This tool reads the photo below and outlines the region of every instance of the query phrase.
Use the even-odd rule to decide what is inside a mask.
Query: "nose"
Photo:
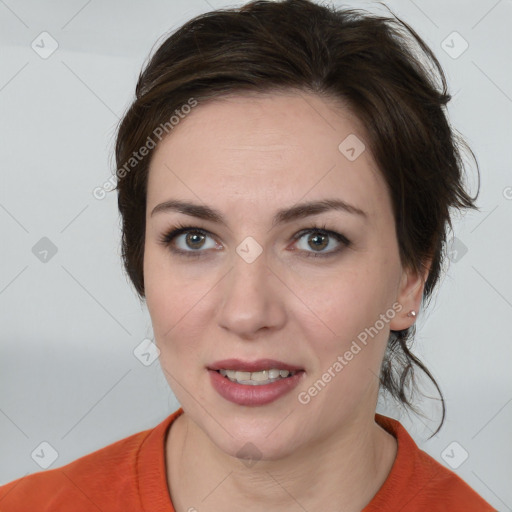
[[[224,329],[243,339],[250,340],[255,339],[263,332],[282,328],[286,320],[285,296],[286,288],[271,269],[268,264],[265,251],[256,260],[249,263],[237,254],[234,255],[232,269],[221,283],[220,294],[220,304],[218,312],[218,324]]]

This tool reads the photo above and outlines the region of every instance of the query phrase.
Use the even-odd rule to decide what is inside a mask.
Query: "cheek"
[[[375,283],[376,277],[369,272],[373,265],[365,264],[360,260],[359,262],[336,270],[331,273],[303,278],[298,278],[294,287],[297,295],[307,307],[302,304],[302,309],[307,311],[306,316],[311,329],[316,329],[318,334],[325,336],[346,338],[354,334],[354,330],[372,316],[373,311],[377,309],[378,291]]]
[[[155,340],[161,352],[161,361],[172,365],[177,360],[183,361],[197,353],[199,341],[204,334],[204,330],[207,302],[205,295],[208,290],[210,280],[196,272],[192,273],[183,267],[172,263],[169,256],[159,248],[149,247],[145,250],[144,265],[144,277],[146,296],[146,303],[151,319]]]
[[[186,308],[187,294],[182,291],[183,283],[179,282],[178,272],[172,270],[164,251],[151,245],[146,245],[144,257],[144,282],[147,308],[150,314],[156,341],[162,345],[166,338],[171,335],[179,324],[179,320],[184,314],[184,309]]]
[[[389,335],[389,322],[380,320],[393,305],[394,274],[392,257],[375,253],[354,257],[351,264],[332,274],[328,279],[324,276],[311,277],[297,281],[296,294],[307,306],[302,303],[298,305],[294,316],[300,324],[300,329],[306,339],[312,340],[315,353],[322,368],[329,367],[335,362],[338,355],[342,356],[349,350],[351,373],[357,368],[378,367]]]
[[[184,279],[182,270],[175,264],[173,264],[171,257],[165,248],[157,246],[154,242],[146,245],[144,256],[144,280],[146,295],[146,302],[151,315],[159,324],[165,321],[169,328],[173,325],[173,321],[177,321],[181,312],[186,306],[190,293],[190,289],[185,287],[186,279]]]

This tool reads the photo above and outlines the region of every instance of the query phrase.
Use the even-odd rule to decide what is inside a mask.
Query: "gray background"
[[[52,454],[47,441],[58,455],[50,467],[55,468],[128,435],[155,426],[179,406],[164,379],[157,360],[147,367],[133,353],[143,340],[152,336],[150,319],[145,307],[141,307],[121,268],[119,222],[115,192],[98,201],[91,193],[114,173],[113,147],[116,124],[133,98],[137,76],[148,53],[174,29],[197,14],[219,7],[241,5],[212,0],[93,1],[0,1],[1,64],[0,69],[0,227],[3,239],[0,254],[0,484],[43,469],[34,453]],[[439,434],[427,441],[439,417],[431,421],[408,415],[387,401],[380,401],[378,411],[400,419],[421,448],[448,467],[466,451],[470,456],[454,471],[499,510],[512,510],[512,396],[510,320],[512,316],[511,228],[512,208],[511,124],[512,106],[512,75],[510,63],[512,8],[511,0],[449,1],[392,0],[385,3],[416,30],[432,48],[446,72],[453,99],[449,107],[450,121],[465,137],[477,156],[482,176],[479,204],[481,210],[456,219],[451,266],[428,312],[420,314],[415,351],[430,368],[444,392],[448,409],[447,421]],[[46,31],[58,42],[58,49],[45,60],[31,47],[44,37],[46,50],[50,43]],[[58,252],[42,261],[38,250],[49,245],[48,239]],[[374,2],[344,2],[384,14]],[[456,30],[470,46],[460,55],[464,42],[452,34]],[[474,167],[469,167],[470,183],[475,183]],[[434,405],[423,402],[427,415]]]

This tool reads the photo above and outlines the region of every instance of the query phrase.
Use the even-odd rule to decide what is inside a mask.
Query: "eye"
[[[315,226],[306,230],[303,230],[295,235],[294,239],[299,241],[304,238],[306,242],[299,250],[303,251],[305,257],[326,257],[334,255],[338,253],[345,248],[350,246],[351,242],[343,235],[335,231],[329,230],[324,226],[323,227]],[[323,250],[332,245],[338,247],[330,250]],[[335,243],[331,243],[334,239]],[[308,249],[314,249],[311,251]]]
[[[172,252],[192,257],[200,257],[204,255],[202,249],[213,249],[217,247],[215,243],[209,245],[204,241],[211,236],[208,232],[200,228],[193,226],[186,226],[180,225],[174,227],[166,234],[161,237],[160,242],[165,246],[169,246]]]
[[[207,255],[207,249],[217,249],[220,247],[214,241],[208,245],[207,240],[212,238],[209,232],[199,227],[193,226],[178,225],[172,228],[160,238],[160,243],[169,248],[173,252],[188,257],[202,257]],[[309,228],[301,231],[294,235],[293,240],[298,240],[305,239],[306,243],[299,247],[298,251],[306,257],[325,257],[332,256],[342,251],[344,247],[348,247],[352,244],[345,236],[335,231],[326,229],[326,226],[313,226]],[[329,250],[323,250],[333,245],[336,247]]]

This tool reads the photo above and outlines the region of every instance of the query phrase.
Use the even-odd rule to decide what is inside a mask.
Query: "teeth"
[[[251,374],[250,372],[246,372],[236,371],[234,376],[230,376],[230,377],[235,379],[238,381],[243,381],[250,380],[251,378]]]
[[[266,370],[262,371],[256,372],[251,373],[249,379],[246,378],[244,379],[242,380],[252,380],[258,382],[266,381],[269,377],[268,373],[270,373]],[[237,372],[237,380],[239,381],[243,379],[239,379],[239,372]]]
[[[291,372],[287,370],[272,369],[255,372],[248,372],[225,369],[220,369],[219,373],[233,382],[250,385],[261,385],[273,382],[289,376],[292,376],[297,372],[293,371]]]
[[[272,369],[268,371],[268,378],[270,379],[274,379],[279,377],[281,371],[276,369]],[[285,377],[287,376],[289,372],[284,370],[283,371],[283,377]]]

